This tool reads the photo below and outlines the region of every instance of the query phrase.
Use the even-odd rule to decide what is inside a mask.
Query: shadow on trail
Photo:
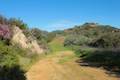
[[[111,49],[105,50],[107,49],[104,49],[100,50],[95,50],[94,52],[87,54],[83,56],[82,55],[82,59],[75,61],[78,63],[82,66],[87,66],[91,67],[104,68],[106,71],[107,69],[106,73],[112,76],[119,77],[120,79],[120,50],[118,49]]]
[[[20,66],[15,66],[10,68],[3,66],[5,67],[0,67],[0,80],[26,80],[26,78],[24,74],[26,73],[21,69],[20,70]]]

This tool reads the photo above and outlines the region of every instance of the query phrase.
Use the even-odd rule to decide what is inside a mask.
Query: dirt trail
[[[52,56],[50,56],[46,58],[41,60],[34,65],[32,67],[28,72],[27,75],[28,80],[120,80],[114,77],[112,77],[105,73],[105,71],[101,69],[96,68],[86,67],[81,66],[76,63],[75,63],[74,59],[67,61],[61,64],[60,61],[61,60],[65,58],[67,56],[72,56],[73,54],[73,52],[71,51],[61,51],[63,52],[59,52],[59,54]]]

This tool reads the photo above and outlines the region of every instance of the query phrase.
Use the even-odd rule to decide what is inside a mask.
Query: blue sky
[[[108,24],[113,26],[118,27],[120,26],[120,0],[0,0],[0,14],[1,14],[8,17],[14,17],[22,19],[22,20],[28,24],[30,28],[37,27],[41,29],[50,31],[58,29],[63,29],[67,28],[72,27],[75,25],[84,24],[82,23],[89,22],[96,22],[102,24]]]

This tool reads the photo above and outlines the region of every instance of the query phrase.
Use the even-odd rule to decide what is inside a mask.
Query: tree
[[[8,22],[7,18],[3,17],[5,16],[0,15],[0,24],[8,24]]]
[[[27,24],[25,24],[22,20],[14,18],[10,18],[9,20],[9,24],[12,25],[14,25],[20,28],[21,29],[27,29],[28,28]]]

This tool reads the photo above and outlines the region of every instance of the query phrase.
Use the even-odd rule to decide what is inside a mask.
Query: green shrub
[[[79,35],[69,35],[71,36],[67,36],[64,43],[64,46],[70,46],[74,45],[79,46],[88,44],[91,40],[91,39],[85,36]]]
[[[19,58],[20,52],[19,51],[15,49],[15,47],[8,45],[7,45],[2,41],[0,41],[0,80],[26,80],[26,78],[24,74],[25,74],[24,70],[19,67],[21,67],[19,63]]]
[[[25,24],[22,20],[14,18],[11,18],[8,20],[10,25],[13,26],[14,25],[20,28],[21,29],[27,29],[28,28],[27,24]]]
[[[93,48],[84,47],[84,48],[79,47],[79,48],[74,49],[75,51],[76,56],[84,58],[82,57],[85,57],[93,52],[94,52],[95,49]]]
[[[26,80],[26,78],[24,74],[26,73],[21,69],[19,65],[14,65],[16,66],[8,67],[6,66],[0,67],[0,80]]]
[[[96,50],[90,54],[85,56],[83,59],[84,61],[93,62],[94,64],[94,62],[102,65],[103,66],[115,66],[120,68],[120,60],[119,56],[120,58],[120,53],[119,55],[120,51],[118,50],[114,50],[116,49],[112,50],[100,49],[101,50]]]
[[[120,47],[120,32],[117,32],[113,33],[107,33],[96,39],[92,41],[89,45],[94,47],[107,48],[115,48]]]
[[[18,55],[19,55],[15,49],[14,51],[14,48],[10,46],[7,45],[1,41],[0,42],[0,66],[5,66],[9,67],[13,66],[17,64],[19,64],[19,62]]]
[[[0,66],[4,66],[11,67],[15,65],[19,64],[19,60],[17,55],[13,53],[11,54],[7,52],[4,52],[0,54]]]

